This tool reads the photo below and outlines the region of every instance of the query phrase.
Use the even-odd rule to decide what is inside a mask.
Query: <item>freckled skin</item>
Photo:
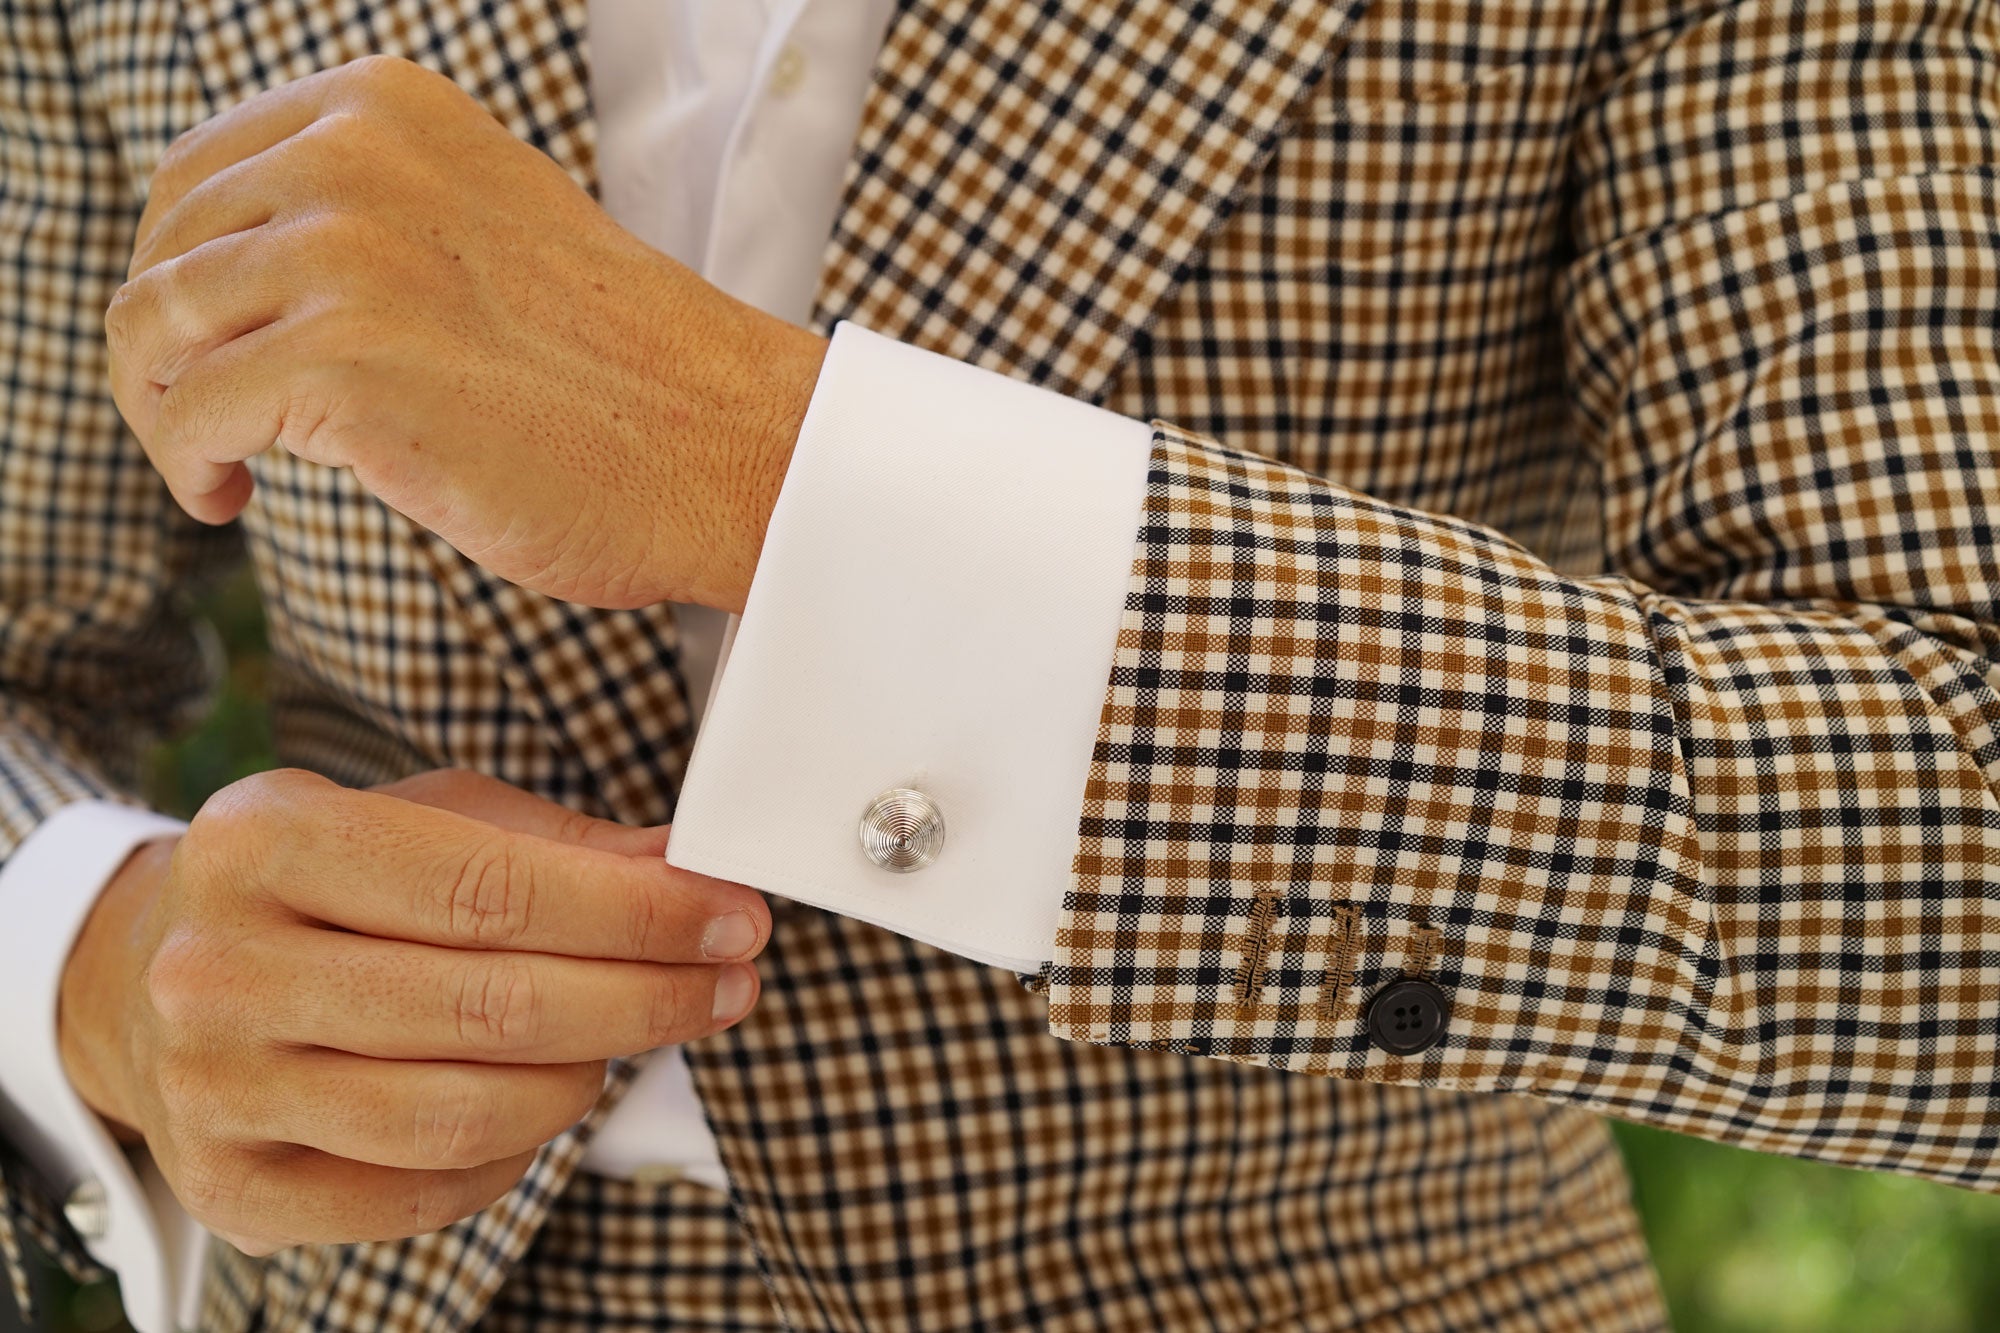
[[[234,518],[251,494],[242,461],[275,442],[310,461],[347,468],[378,497],[503,577],[562,599],[618,608],[674,599],[739,610],[825,349],[824,340],[733,300],[622,230],[548,158],[513,137],[454,85],[407,62],[371,58],[267,92],[183,137],[156,174],[129,281],[107,317],[118,403],[182,506],[206,522]],[[272,220],[244,231],[228,222],[248,195],[269,204]],[[255,169],[217,175],[255,155]]]

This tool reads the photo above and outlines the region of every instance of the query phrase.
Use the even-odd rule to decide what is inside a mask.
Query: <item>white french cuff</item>
[[[9,1129],[25,1135],[24,1154],[44,1180],[69,1192],[67,1213],[94,1258],[119,1276],[128,1322],[141,1333],[165,1333],[194,1326],[204,1232],[180,1207],[143,1150],[128,1156],[74,1090],[62,1066],[57,1041],[57,1011],[61,976],[72,947],[100,892],[139,845],[183,832],[185,824],[147,811],[106,802],[86,801],[65,806],[37,827],[0,869],[0,996],[0,1012],[16,1017],[0,1046],[0,1090],[12,1111]]]
[[[682,792],[667,856],[671,864],[854,917],[975,960],[1028,972],[1050,959],[1076,845],[1077,827],[1132,566],[1154,434],[1148,425],[843,324],[837,327],[771,522],[745,610],[728,641]]]

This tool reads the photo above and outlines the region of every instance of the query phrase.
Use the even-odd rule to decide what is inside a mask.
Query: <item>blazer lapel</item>
[[[1292,110],[1319,76],[1364,0],[1121,0],[910,0],[892,25],[878,63],[825,265],[814,322],[824,330],[840,319],[1087,400],[1099,400],[1152,313],[1276,142]]]

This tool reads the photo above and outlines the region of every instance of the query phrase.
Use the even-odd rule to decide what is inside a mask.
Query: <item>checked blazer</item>
[[[1061,930],[1041,975],[1017,980],[858,923],[797,907],[780,912],[757,1013],[689,1053],[732,1183],[732,1211],[773,1307],[790,1328],[1651,1328],[1663,1320],[1600,1111],[1761,1148],[1992,1189],[2000,1184],[2000,564],[1990,516],[2000,504],[2000,16],[1977,0],[905,0],[881,52],[825,263],[817,311],[1160,424]],[[176,133],[266,86],[375,50],[442,69],[587,186],[594,183],[583,0],[0,0],[0,825],[10,846],[65,799],[129,790],[137,740],[182,715],[205,673],[180,593],[237,548],[178,516],[111,406],[100,328],[154,164]],[[502,584],[329,471],[272,454],[240,529],[272,621],[274,725],[282,758],[357,783],[443,763],[474,767],[590,812],[639,823],[669,817],[690,736],[671,611],[591,612]],[[564,1194],[596,1116],[548,1147],[513,1194],[445,1232],[396,1245],[301,1248],[259,1264],[213,1247],[207,1326],[457,1330],[479,1319],[550,1215],[600,1194]],[[1451,1005],[1442,1041],[1405,1057],[1369,1039],[1368,999],[1403,975],[1429,978]],[[31,1237],[80,1263],[44,1184],[10,1167],[0,1243]]]

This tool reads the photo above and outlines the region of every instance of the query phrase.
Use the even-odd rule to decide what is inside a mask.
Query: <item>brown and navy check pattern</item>
[[[756,1255],[726,1194],[682,1178],[655,1182],[614,1180],[582,1172],[574,1178],[480,1324],[483,1333],[648,1333],[666,1326],[683,1333],[785,1333],[787,1325],[763,1284]]]
[[[733,1241],[712,1206],[662,1218],[657,1196],[573,1175],[593,1119],[550,1146],[507,1200],[451,1229],[397,1245],[305,1248],[257,1264],[215,1247],[204,1326],[378,1330],[649,1326],[677,1317],[817,1329],[1655,1328],[1663,1321],[1614,1152],[1586,1106],[1778,1149],[1992,1185],[1996,1029],[1995,559],[1984,515],[1999,417],[1995,11],[1973,3],[1605,0],[905,0],[886,37],[827,255],[816,323],[844,319],[1163,424],[1062,936],[1041,990],[867,926],[803,909],[781,909],[758,1013],[689,1056],[732,1181]],[[100,330],[153,164],[177,132],[267,86],[375,50],[440,68],[587,185],[594,181],[583,0],[12,0],[0,9],[0,827],[10,845],[66,799],[126,789],[137,743],[197,697],[204,656],[179,607],[190,581],[234,552],[175,513],[110,404]],[[271,616],[280,754],[356,783],[442,763],[473,767],[591,812],[637,822],[669,815],[690,736],[669,611],[596,613],[495,581],[334,473],[267,456],[243,531]],[[1387,977],[1424,970],[1453,997],[1445,1043],[1402,1061],[1367,1048],[1359,1008]],[[54,1214],[44,1193],[14,1176],[0,1242]]]
[[[2000,1188],[2000,556],[1991,517],[2000,511],[2000,11],[1987,6],[1744,4],[1570,12],[1547,5],[1518,62],[1383,109],[1344,101],[1355,71],[1289,140],[1150,332],[1149,352],[1108,401],[1214,431],[1249,454],[1162,426],[1051,993],[1056,1031],[1342,1077],[1536,1094],[1760,1148]],[[1454,1010],[1443,1042],[1413,1058],[1372,1048],[1361,1014],[1368,993],[1403,970],[1419,929],[1442,940],[1432,967]],[[1610,24],[1589,59],[1554,60],[1581,19]],[[1326,197],[1343,161],[1383,188]],[[1359,910],[1358,945],[1338,964],[1339,913]],[[1262,973],[1253,995],[1232,984],[1246,955]]]

